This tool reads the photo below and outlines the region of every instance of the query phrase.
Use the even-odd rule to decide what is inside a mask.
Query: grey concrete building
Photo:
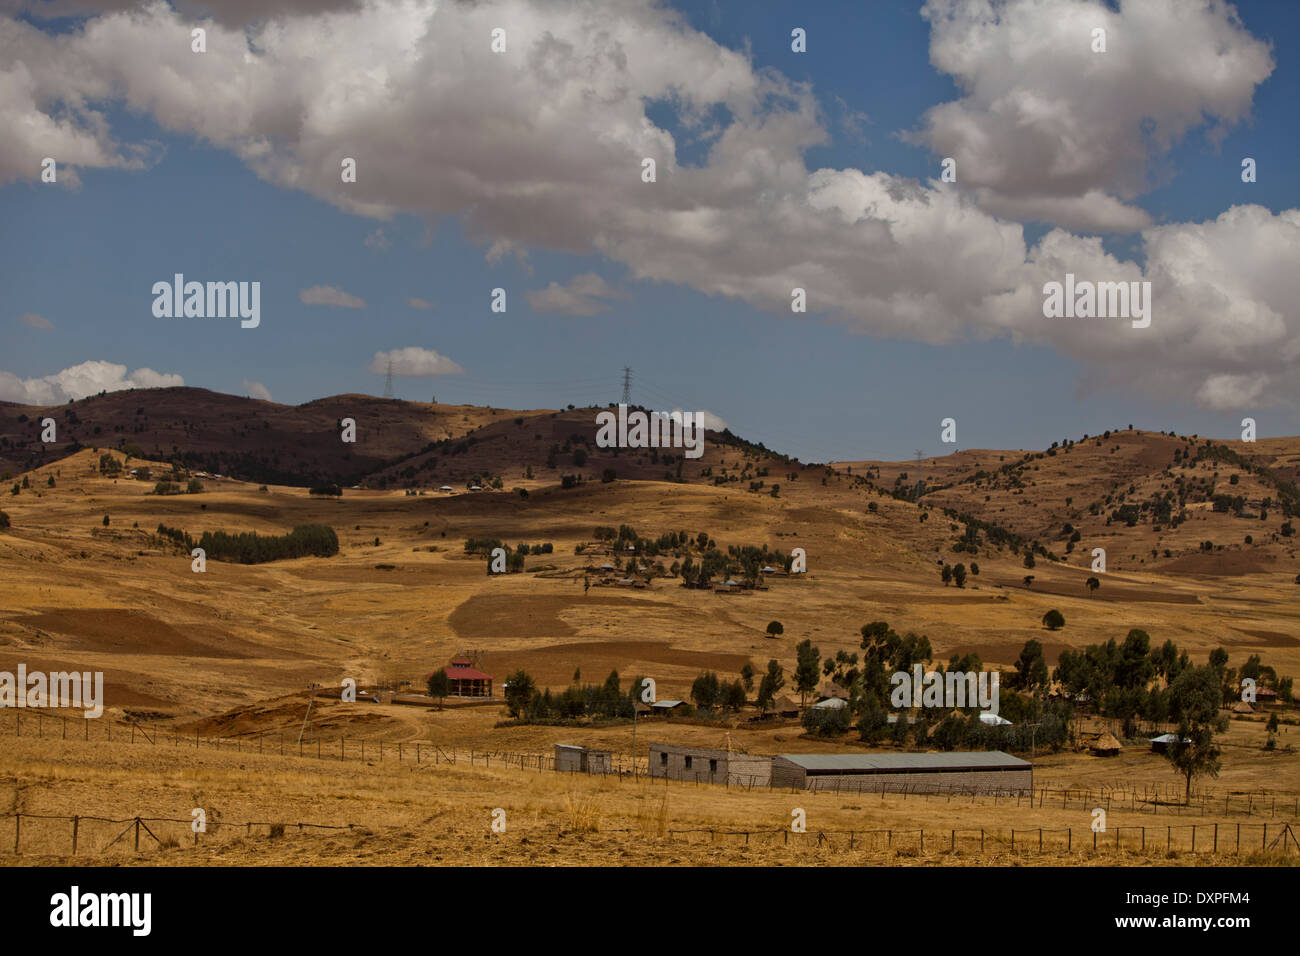
[[[601,774],[613,772],[612,751],[596,750],[576,745],[556,744],[554,748],[555,756],[555,768],[557,772]]]
[[[983,752],[913,754],[785,754],[772,758],[771,787],[818,790],[914,792],[950,792],[981,793],[1033,790],[1032,763],[999,751]]]
[[[771,756],[748,754],[732,751],[687,747],[656,743],[650,743],[649,747],[649,770],[652,777],[703,783],[711,783],[745,787],[765,787],[770,785],[773,761]]]

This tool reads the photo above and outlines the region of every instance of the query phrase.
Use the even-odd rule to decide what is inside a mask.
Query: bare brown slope
[[[120,448],[135,444],[142,456],[162,461],[179,460],[189,467],[251,480],[297,484],[326,479],[351,485],[378,468],[441,439],[457,437],[514,412],[470,406],[432,405],[348,393],[293,406],[224,394],[203,389],[184,387],[113,392],[62,405],[45,407],[0,403],[0,471],[22,472],[55,461],[78,447]],[[56,420],[56,443],[42,444],[40,421],[48,416]],[[356,421],[356,442],[344,443],[340,436],[340,420],[349,417]]]

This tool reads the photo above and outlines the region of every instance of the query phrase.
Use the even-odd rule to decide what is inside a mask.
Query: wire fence
[[[1126,826],[1100,830],[1072,828],[953,828],[946,830],[915,828],[793,830],[789,828],[732,828],[714,827],[668,828],[658,832],[673,843],[810,847],[861,853],[894,852],[902,856],[922,856],[945,853],[1054,854],[1121,852],[1148,854],[1190,853],[1207,856],[1273,854],[1289,857],[1300,845],[1290,823],[1239,823],[1214,822],[1160,826]],[[349,831],[371,834],[400,830],[409,836],[411,827],[264,821],[229,822],[211,819],[197,832],[192,818],[160,817],[111,817],[10,812],[0,815],[0,819],[12,821],[12,842],[4,845],[14,853],[93,858],[116,857],[257,838],[277,840],[312,831]],[[649,834],[636,828],[588,828],[585,832],[603,834],[638,834],[640,840]]]
[[[1146,853],[1188,852],[1209,854],[1276,853],[1287,855],[1300,849],[1300,845],[1290,823],[1231,823],[1216,822],[1159,826],[1125,826],[1099,830],[1072,828],[954,828],[946,830],[923,829],[821,830],[797,832],[787,828],[750,830],[715,828],[668,829],[668,837],[691,843],[717,843],[736,842],[764,844],[805,845],[815,838],[817,846],[874,852],[894,850],[904,855],[962,851],[984,853],[993,850],[1014,853],[1061,853],[1112,851]]]
[[[138,724],[114,726],[111,722],[43,713],[39,710],[11,708],[13,720],[0,720],[0,733],[70,741],[123,743],[290,757],[325,761],[396,762],[420,766],[460,765],[555,773],[558,761],[552,754],[494,750],[462,749],[427,741],[338,736],[327,740],[318,733],[307,739],[283,732],[222,736],[151,731]],[[1119,782],[1083,788],[990,789],[986,787],[951,786],[936,790],[921,784],[886,784],[837,779],[833,786],[814,779],[806,790],[790,788],[791,793],[847,795],[904,801],[959,802],[964,806],[1014,806],[1021,809],[1039,808],[1118,811],[1203,817],[1263,816],[1300,818],[1300,793],[1280,791],[1260,794],[1196,789],[1188,800],[1183,787]],[[620,784],[631,781],[668,786],[713,786],[744,791],[776,789],[768,776],[698,772],[667,775],[652,773],[648,758],[613,757],[606,773],[565,768],[560,772],[606,777]]]

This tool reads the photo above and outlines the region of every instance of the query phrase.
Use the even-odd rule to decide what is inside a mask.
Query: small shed
[[[848,704],[847,700],[837,697],[829,697],[812,705],[812,709],[825,710],[842,710],[847,708]]]
[[[1167,733],[1150,739],[1151,749],[1154,753],[1164,753],[1170,744],[1177,742],[1179,738],[1175,733]],[[1192,742],[1187,738],[1183,738],[1181,742],[1186,743]]]
[[[612,773],[612,751],[590,749],[579,745],[556,744],[554,748],[555,756],[555,771],[560,772],[600,774]]]
[[[658,714],[667,715],[688,705],[683,701],[666,699],[656,701],[651,705],[653,713]]]
[[[798,703],[787,696],[782,696],[775,699],[772,703],[772,712],[781,717],[797,717],[799,710]]]
[[[1244,701],[1240,701],[1232,707],[1232,712],[1236,714],[1254,714],[1255,710],[1250,703]]]

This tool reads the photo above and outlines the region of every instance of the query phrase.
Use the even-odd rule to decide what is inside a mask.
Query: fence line
[[[1290,823],[1231,823],[1218,822],[1159,826],[1125,826],[1099,831],[1082,829],[1082,839],[1075,839],[1075,828],[953,828],[927,831],[923,828],[829,829],[794,831],[788,828],[739,829],[714,827],[669,828],[661,832],[670,840],[698,844],[706,833],[711,844],[743,837],[744,844],[792,844],[807,846],[815,836],[817,846],[841,850],[873,852],[895,850],[904,855],[966,851],[985,853],[990,847],[1010,853],[1140,852],[1160,852],[1159,829],[1167,831],[1162,851],[1241,856],[1242,851],[1289,854],[1300,845]],[[30,846],[32,835],[23,829],[23,821],[56,821],[72,824],[68,836],[71,856],[79,855],[82,823],[127,825],[92,855],[108,851],[131,833],[133,852],[140,853],[142,832],[157,847],[180,846],[179,839],[162,840],[148,824],[181,824],[191,831],[194,847],[199,846],[201,834],[192,830],[193,819],[169,817],[113,817],[28,813],[19,811],[0,814],[14,821],[13,854],[22,855],[22,835],[27,832]],[[209,830],[243,831],[250,838],[254,828],[268,828],[268,838],[283,837],[286,828],[333,830],[410,830],[406,825],[370,826],[355,824],[323,824],[304,821],[284,822],[262,821],[227,822],[217,820],[206,822],[205,837]],[[597,829],[591,832],[629,834],[643,831],[630,827]],[[1260,836],[1256,842],[1252,831],[1257,828]]]
[[[751,830],[708,828],[668,829],[667,834],[671,840],[683,835],[689,843],[693,834],[709,834],[709,842],[718,843],[718,837],[743,837],[747,846],[753,837],[772,842],[778,838],[787,846],[793,837],[807,841],[815,836],[819,847],[824,844],[835,847],[832,837],[838,837],[847,848],[915,850],[923,855],[929,849],[938,852],[977,848],[983,854],[989,842],[999,844],[1009,852],[1065,852],[1110,850],[1148,852],[1148,829],[1152,832],[1151,848],[1159,851],[1158,830],[1166,829],[1165,853],[1188,849],[1192,852],[1240,855],[1244,846],[1247,852],[1277,852],[1289,855],[1293,847],[1300,851],[1300,842],[1289,823],[1272,824],[1268,823],[1253,824],[1197,823],[1161,827],[1127,826],[1098,831],[1083,828],[1081,840],[1074,840],[1075,828],[1012,828],[1005,830],[982,828],[950,828],[947,832],[931,830],[928,844],[925,829],[823,830],[796,832],[786,828]],[[1175,847],[1175,834],[1190,829],[1190,841],[1181,838]],[[1249,831],[1254,826],[1260,829],[1258,847]],[[1197,834],[1203,830],[1207,833],[1197,849]],[[1030,839],[1017,841],[1019,834],[1025,834]],[[1243,827],[1248,829],[1243,843]]]
[[[1182,803],[1183,791],[1176,785],[1099,784],[1094,788],[1048,788],[989,790],[967,787],[921,790],[918,785],[871,785],[866,780],[853,787],[838,781],[834,787],[811,784],[807,790],[791,789],[791,793],[871,795],[907,799],[938,800],[969,799],[971,806],[1015,800],[1017,808],[1103,809],[1180,816],[1235,815],[1276,817],[1280,808],[1284,816],[1300,817],[1300,793],[1282,792],[1259,794],[1195,790],[1191,803]],[[134,723],[123,729],[105,721],[103,741],[200,748],[341,761],[350,759],[442,764],[513,768],[543,772],[556,770],[556,758],[551,754],[447,748],[428,741],[386,741],[381,738],[347,737],[326,740],[318,736],[308,743],[279,732],[270,738],[264,733],[232,737],[170,734],[162,731],[148,732]],[[619,755],[608,774],[589,773],[593,776],[610,776],[620,783],[629,778],[697,786],[714,785],[746,790],[775,788],[763,777],[729,774],[715,783],[708,774],[695,774],[693,780],[652,775],[648,758],[631,759]],[[78,734],[74,718],[47,714],[33,708],[27,712],[27,736],[35,717],[35,736],[93,742],[88,718]],[[24,709],[13,708],[14,721],[0,721],[0,728],[24,737]],[[583,771],[570,771],[571,775],[589,775]],[[55,725],[47,735],[47,722]]]

